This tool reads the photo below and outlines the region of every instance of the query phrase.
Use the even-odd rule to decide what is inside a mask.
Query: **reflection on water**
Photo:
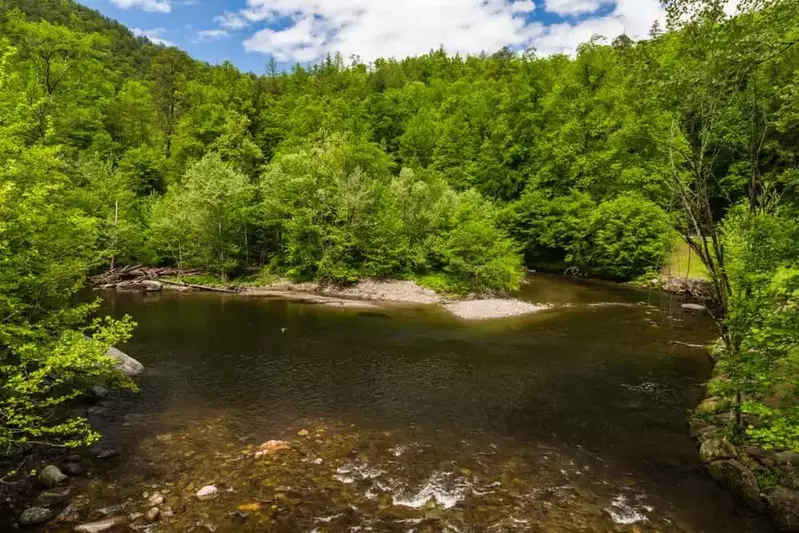
[[[173,514],[156,523],[158,531],[532,531],[626,531],[721,532],[770,531],[769,527],[704,476],[685,428],[685,411],[698,403],[711,366],[702,351],[672,342],[707,343],[714,332],[702,317],[663,313],[680,306],[657,295],[632,291],[615,286],[535,276],[521,294],[531,302],[556,304],[550,310],[526,317],[467,325],[434,308],[390,308],[383,312],[330,309],[294,303],[215,295],[110,295],[106,305],[115,315],[130,313],[139,324],[135,338],[125,349],[147,366],[138,397],[112,399],[94,410],[93,419],[107,436],[103,445],[120,449],[120,455],[94,467],[94,478],[79,480],[76,501],[86,503],[78,519],[98,518],[98,507],[123,504],[113,512],[128,515],[148,508],[142,492],[160,491]],[[260,444],[271,439],[287,440],[288,448],[256,456]],[[210,483],[219,489],[218,498],[200,502],[193,494]],[[52,531],[71,530],[75,523],[51,524]],[[147,524],[134,514],[134,527]]]

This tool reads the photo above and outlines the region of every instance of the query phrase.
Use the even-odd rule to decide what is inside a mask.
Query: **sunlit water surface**
[[[96,519],[104,513],[146,511],[144,492],[162,491],[175,515],[156,524],[155,531],[354,531],[569,532],[640,531],[729,533],[770,531],[769,526],[704,475],[686,429],[685,414],[700,401],[711,367],[705,352],[678,343],[709,343],[714,333],[708,319],[682,313],[676,300],[610,285],[535,275],[521,294],[527,301],[555,304],[551,309],[523,318],[475,323],[462,322],[435,308],[348,310],[214,294],[107,295],[106,306],[115,315],[131,314],[138,323],[134,339],[123,349],[146,364],[139,395],[110,398],[92,410],[92,420],[106,436],[103,446],[118,449],[119,456],[93,463],[93,477],[76,480],[78,500],[85,503],[80,520]],[[291,447],[255,459],[259,444],[272,439],[287,440]],[[214,483],[221,490],[216,500],[200,502],[193,496],[200,487]],[[71,530],[75,523],[50,524],[51,531]]]

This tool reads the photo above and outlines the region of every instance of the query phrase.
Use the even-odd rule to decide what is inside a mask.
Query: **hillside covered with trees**
[[[67,306],[88,273],[123,264],[173,265],[203,269],[225,279],[260,274],[348,283],[365,277],[410,278],[448,292],[508,292],[519,288],[525,267],[573,271],[605,279],[632,280],[658,271],[679,231],[708,263],[722,310],[717,316],[724,345],[720,368],[730,376],[718,394],[735,397],[738,430],[742,411],[756,414],[763,423],[747,430],[750,437],[773,445],[799,447],[799,404],[795,400],[797,306],[799,302],[799,228],[796,217],[799,158],[799,6],[788,0],[745,1],[738,17],[724,16],[722,1],[671,1],[669,29],[653,26],[650,39],[636,43],[623,35],[586,41],[574,57],[502,50],[476,57],[459,57],[438,49],[419,57],[379,60],[370,65],[335,57],[280,73],[272,63],[263,75],[239,72],[233,65],[207,66],[176,49],[157,46],[70,0],[0,0],[0,362],[2,370],[0,443],[21,443],[86,432],[85,426],[53,422],[52,409],[75,397],[87,382],[112,378],[112,370],[95,362],[106,347],[127,337],[131,324],[100,320],[85,330],[92,308]]]

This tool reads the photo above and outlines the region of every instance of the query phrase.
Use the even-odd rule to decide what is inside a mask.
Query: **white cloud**
[[[554,13],[565,16],[570,15],[575,15],[593,13],[600,9],[603,4],[612,3],[607,0],[545,0],[545,10]]]
[[[230,35],[228,31],[219,29],[212,30],[203,30],[196,33],[195,43],[203,42],[214,41],[226,38]]]
[[[171,13],[171,0],[110,0],[111,3],[122,9],[132,9],[130,8],[140,9],[149,12],[154,12]]]
[[[233,31],[240,30],[250,25],[250,22],[240,15],[232,12],[225,12],[224,14],[216,17],[214,19],[222,28]]]
[[[506,46],[519,51],[533,46],[543,54],[574,53],[578,45],[599,33],[611,39],[625,32],[634,39],[645,37],[654,21],[665,17],[659,0],[546,0],[546,8],[558,10],[562,16],[592,13],[605,4],[613,9],[608,15],[589,17],[547,26],[529,16],[536,8],[532,0],[439,0],[432,3],[426,0],[247,0],[246,8],[236,13],[227,12],[215,20],[225,29],[238,30],[256,23],[268,25],[244,41],[245,50],[272,55],[279,61],[316,61],[327,53],[341,53],[344,59],[357,54],[363,61],[371,61],[379,57],[400,57],[420,55],[440,46],[451,53],[469,54],[490,53]]]
[[[145,37],[155,44],[170,47],[175,45],[174,43],[162,37],[166,30],[165,28],[156,28],[145,30],[138,28],[134,28],[130,31],[136,36],[141,37]]]
[[[589,18],[576,23],[563,23],[546,26],[540,26],[540,34],[532,39],[532,45],[541,53],[546,55],[560,53],[573,54],[579,45],[589,40],[596,35],[600,35],[610,39],[625,34],[635,40],[646,38],[653,23],[658,19],[665,28],[665,10],[658,0],[617,0],[613,11],[604,17]]]

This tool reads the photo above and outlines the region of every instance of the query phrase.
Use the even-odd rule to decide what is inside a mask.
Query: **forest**
[[[94,318],[95,305],[75,305],[73,298],[89,274],[124,264],[171,265],[201,269],[224,281],[274,276],[345,284],[367,277],[409,279],[454,294],[515,291],[529,267],[622,281],[653,278],[681,237],[706,263],[713,288],[719,334],[717,395],[732,399],[731,434],[771,446],[799,448],[799,332],[799,45],[799,4],[786,0],[745,0],[734,18],[725,15],[723,1],[672,0],[668,26],[653,25],[648,39],[636,42],[625,36],[595,36],[572,57],[504,49],[466,58],[437,49],[421,56],[364,63],[335,55],[283,72],[271,61],[262,74],[240,72],[230,63],[214,66],[196,61],[178,49],[156,45],[71,0],[0,0],[0,445],[9,449],[46,441],[73,446],[97,438],[84,419],[63,417],[65,405],[97,381],[134,388],[101,359],[106,348],[131,336],[133,322]]]

